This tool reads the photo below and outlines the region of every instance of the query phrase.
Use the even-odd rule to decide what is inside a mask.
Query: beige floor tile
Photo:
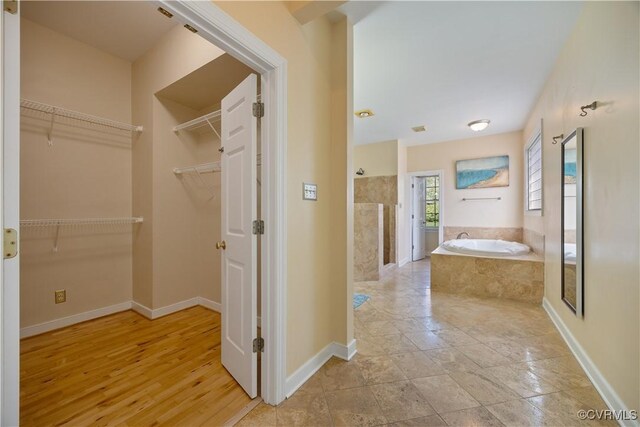
[[[369,333],[369,335],[374,336],[395,334],[399,334],[400,332],[394,325],[394,321],[386,320],[380,321],[372,321],[365,325],[366,329]]]
[[[405,333],[405,335],[418,349],[423,350],[428,350],[438,348],[449,347],[449,344],[447,343],[441,338],[432,331],[417,331],[419,332]]]
[[[285,426],[328,426],[332,424],[332,421],[328,406],[323,393],[316,393],[298,394],[296,393],[277,407],[277,424]]]
[[[560,390],[550,383],[542,379],[525,367],[518,365],[506,365],[488,368],[481,371],[487,375],[504,384],[522,397],[532,397],[538,395],[550,393]]]
[[[592,385],[572,355],[564,357],[540,360],[526,363],[524,365],[537,376],[549,383],[562,390],[580,387],[584,387]]]
[[[486,375],[479,371],[474,372],[454,372],[449,375],[472,396],[479,402],[484,405],[494,404],[510,400],[518,399],[521,397],[505,385],[491,377]]]
[[[459,351],[480,366],[484,368],[509,364],[513,362],[511,360],[495,351],[483,344],[476,344],[478,345],[462,346],[456,347],[458,351]]]
[[[382,355],[387,353],[386,349],[383,345],[383,339],[379,336],[373,336],[367,335],[357,340],[357,353],[362,356],[373,356]]]
[[[445,374],[446,372],[442,366],[432,360],[423,352],[410,352],[390,355],[391,358],[409,380],[410,379]]]
[[[513,400],[485,407],[506,426],[521,427],[556,427],[564,425],[562,420],[550,414],[544,412],[529,403],[525,400]]]
[[[385,355],[381,356],[367,357],[357,356],[354,362],[358,364],[366,385],[393,382],[407,379],[402,371],[393,361],[390,356]]]
[[[322,386],[322,381],[323,373],[321,369],[317,372],[302,385],[296,392],[296,394],[309,393],[322,393],[324,390]]]
[[[477,407],[473,408],[447,413],[441,415],[448,425],[459,427],[502,427],[505,425],[497,419],[493,414],[483,407]]]
[[[580,410],[589,411],[587,410],[594,409],[563,392],[549,394],[530,398],[527,401],[545,413],[553,416],[559,419],[563,420],[564,425],[590,425],[613,426],[618,424],[612,420],[580,420],[577,415]]]
[[[438,349],[425,351],[425,354],[431,359],[442,367],[446,372],[469,371],[474,371],[482,368],[455,348],[444,348],[442,349]]]
[[[235,424],[235,427],[276,427],[276,407],[262,403],[261,403],[244,417],[239,422]]]
[[[319,373],[320,381],[325,392],[334,390],[360,387],[364,385],[364,378],[357,364],[353,361],[347,362],[336,358],[332,358],[320,369]]]
[[[396,422],[388,425],[388,427],[438,427],[447,426],[444,420],[438,415],[435,414],[424,417]]]
[[[563,391],[564,393],[570,396],[579,401],[593,409],[600,410],[608,409],[606,404],[595,388],[591,385],[584,387],[571,388]]]
[[[457,329],[444,329],[433,332],[436,334],[448,344],[455,347],[459,346],[472,345],[480,343],[479,342],[461,330]]]
[[[378,337],[382,346],[387,354],[392,354],[408,352],[415,351],[419,350],[407,337],[401,334],[396,335],[386,335],[382,337]]]
[[[333,421],[336,426],[373,426],[385,424],[387,421],[371,390],[367,387],[343,390],[325,393],[327,401]]]
[[[388,383],[371,386],[370,388],[388,421],[392,422],[422,417],[436,413],[428,402],[418,390],[414,384],[409,381],[402,381],[400,382]]]
[[[442,375],[432,377],[420,378],[412,380],[418,389],[431,405],[438,413],[450,412],[473,407],[480,406],[478,402],[448,375]]]

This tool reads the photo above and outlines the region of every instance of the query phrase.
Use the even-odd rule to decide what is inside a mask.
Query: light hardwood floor
[[[195,307],[151,321],[131,310],[22,340],[21,345],[21,426],[63,425],[78,426],[127,425],[136,426],[172,425],[176,426],[221,425],[248,404],[251,400],[220,363],[220,315],[201,307]]]

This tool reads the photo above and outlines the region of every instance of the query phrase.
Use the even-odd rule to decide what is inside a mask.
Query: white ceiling
[[[174,20],[170,19],[157,12],[157,5],[146,1],[53,1],[21,1],[21,14],[25,18],[126,60],[132,62],[149,50],[157,41],[162,36],[178,23]]]
[[[364,144],[399,139],[410,145],[429,143],[502,133],[522,129],[529,114],[582,7],[582,2],[349,2],[339,9],[357,23],[354,28],[354,109],[372,109],[376,116],[355,120],[355,144]],[[479,119],[491,119],[491,124],[485,131],[477,133],[467,128],[467,123]],[[427,132],[414,133],[410,127],[426,125]]]

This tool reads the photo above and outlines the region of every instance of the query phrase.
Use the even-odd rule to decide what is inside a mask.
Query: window
[[[541,133],[539,130],[534,136],[525,151],[526,171],[526,211],[537,211],[541,212],[542,208],[542,194],[543,190],[542,183],[542,154]]]
[[[429,176],[425,178],[425,226],[428,227],[439,228],[439,220],[440,208],[439,199],[440,189],[439,176]]]

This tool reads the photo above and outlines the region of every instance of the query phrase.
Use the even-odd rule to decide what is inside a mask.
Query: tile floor
[[[380,281],[357,283],[355,292],[370,294],[371,299],[355,311],[355,328],[358,353],[350,363],[333,357],[290,398],[276,408],[261,403],[236,426],[340,425],[445,426],[575,426],[587,424],[617,425],[613,422],[580,421],[575,415],[579,409],[606,409],[605,405],[541,307],[496,299],[481,299],[429,292],[429,261],[425,260],[397,269]]]

